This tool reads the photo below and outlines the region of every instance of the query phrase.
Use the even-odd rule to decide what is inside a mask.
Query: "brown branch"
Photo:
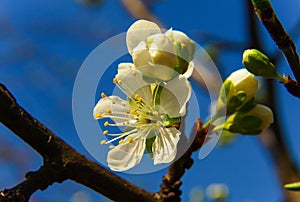
[[[274,41],[278,47],[283,53],[284,54],[295,77],[298,82],[300,82],[300,68],[299,57],[297,53],[296,47],[294,43],[291,38],[285,30],[281,23],[277,17],[275,12],[269,0],[252,0],[252,3],[254,7],[254,9],[258,17],[263,24]]]
[[[180,202],[181,200],[180,196],[181,196],[180,186],[182,185],[181,178],[184,174],[186,169],[188,169],[193,165],[193,160],[191,157],[192,153],[200,149],[204,142],[206,136],[208,132],[208,127],[202,130],[202,121],[198,118],[194,127],[197,131],[196,134],[193,134],[193,128],[192,130],[191,139],[193,139],[192,143],[186,152],[177,160],[172,164],[170,166],[166,175],[162,179],[163,182],[160,188],[160,192],[158,194],[160,201],[165,202]],[[178,149],[180,154],[180,150],[185,148],[188,143],[186,137],[184,136],[180,143],[182,146],[179,145]]]
[[[161,22],[152,14],[144,3],[140,0],[121,0],[121,2],[128,11],[134,18],[139,19],[143,19],[155,22],[157,24],[162,28],[163,26]]]
[[[60,183],[68,179],[72,180],[94,190],[115,201],[122,201],[126,202],[131,201],[152,202],[156,201],[153,194],[144,190],[121,178],[83,156],[39,122],[21,107],[18,104],[12,94],[8,91],[4,85],[0,84],[0,122],[2,123],[39,153],[44,158],[44,165],[38,171],[27,173],[25,181],[13,188],[0,192],[0,201],[27,201],[33,193],[39,189],[44,190],[50,185],[56,182]]]
[[[284,201],[295,202],[299,201],[299,197],[300,193],[290,192],[283,189],[283,185],[288,182],[292,182],[300,177],[299,170],[296,164],[292,158],[285,139],[284,132],[282,129],[281,124],[280,116],[278,112],[278,104],[276,101],[276,94],[277,90],[273,80],[267,80],[267,91],[268,93],[266,99],[268,102],[267,104],[271,107],[274,114],[274,123],[270,130],[260,136],[261,143],[271,156],[275,167],[278,178],[282,186]],[[252,48],[262,49],[262,44],[260,40],[256,22],[255,20],[255,16],[252,10],[252,5],[250,1],[248,1],[248,15],[250,39],[251,39],[250,43]]]

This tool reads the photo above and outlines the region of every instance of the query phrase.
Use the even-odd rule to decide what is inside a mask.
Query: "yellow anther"
[[[140,130],[141,127],[140,126],[136,126],[136,129],[139,130]]]
[[[106,140],[103,140],[99,143],[101,144],[105,144],[106,142]]]
[[[104,135],[108,134],[108,130],[106,130],[104,131],[103,132]]]
[[[135,102],[138,104],[144,101],[143,100],[141,97]]]
[[[102,117],[100,113],[96,114],[96,119],[100,119]]]
[[[119,141],[119,144],[125,143],[124,142],[123,138],[122,140]]]
[[[131,73],[133,76],[136,76],[136,71],[133,70]]]
[[[103,98],[107,97],[106,96],[106,95],[103,91],[101,94],[102,99]]]
[[[107,109],[106,111],[107,113],[111,113],[111,109]]]
[[[120,84],[122,84],[122,82],[119,78],[117,82]]]
[[[136,99],[137,99],[141,96],[139,94],[135,94],[134,97]]]
[[[133,137],[129,137],[128,140],[129,143],[133,143],[134,142],[134,138]]]
[[[119,80],[115,77],[113,80],[113,82],[115,85],[118,81]]]
[[[104,124],[104,126],[108,126],[109,124],[109,122],[107,120]]]
[[[131,114],[135,114],[136,113],[136,109],[132,109],[128,112]]]
[[[112,149],[116,147],[114,145],[110,145],[109,148],[110,149]]]

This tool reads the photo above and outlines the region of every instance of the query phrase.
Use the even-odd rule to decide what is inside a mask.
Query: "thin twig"
[[[254,7],[254,9],[258,17],[261,21],[274,41],[278,47],[283,53],[284,54],[295,77],[298,82],[300,82],[300,68],[299,57],[294,43],[291,38],[285,30],[281,23],[277,17],[275,12],[269,0],[251,0]]]
[[[195,130],[192,129],[191,139],[193,140],[192,144],[190,145],[188,149],[180,158],[170,165],[167,173],[162,179],[163,182],[160,188],[160,192],[158,193],[160,201],[165,202],[181,202],[181,192],[180,187],[182,184],[181,179],[185,172],[185,170],[190,168],[193,164],[193,160],[191,156],[193,152],[201,148],[205,140],[205,138],[208,132],[208,126],[204,130],[202,127],[202,121],[198,118],[194,127]],[[188,139],[184,136],[180,143],[185,146],[182,147],[179,146],[179,154],[181,149],[186,149],[183,147],[188,145]],[[192,131],[196,131],[195,135]]]
[[[270,129],[263,134],[259,136],[262,144],[264,148],[268,151],[272,158],[277,174],[279,180],[282,185],[293,180],[299,179],[300,175],[296,164],[292,158],[289,150],[284,136],[284,132],[281,125],[280,115],[278,111],[278,104],[276,101],[276,94],[277,90],[273,80],[267,80],[266,85],[268,94],[266,94],[266,99],[268,102],[267,104],[271,107],[274,115],[274,123]],[[255,20],[255,16],[252,10],[252,5],[249,0],[247,5],[248,11],[248,19],[250,39],[250,45],[252,48],[263,49],[262,45],[257,28],[257,25]],[[284,201],[297,202],[300,194],[288,192],[282,188]]]
[[[131,201],[152,202],[156,201],[153,194],[142,189],[112,173],[85,157],[74,149],[33,117],[20,106],[18,104],[16,100],[4,85],[0,84],[0,122],[2,123],[39,153],[43,157],[44,165],[38,171],[27,173],[25,181],[13,188],[0,192],[0,201],[28,201],[32,193],[39,189],[44,190],[50,185],[56,182],[60,183],[68,179],[72,180],[94,190],[115,201],[121,201],[126,202]]]

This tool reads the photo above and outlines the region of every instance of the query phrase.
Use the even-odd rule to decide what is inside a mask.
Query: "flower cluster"
[[[271,123],[273,123],[273,114],[271,110],[266,106],[259,104],[255,103],[255,96],[258,86],[258,82],[253,74],[249,73],[246,69],[241,69],[232,73],[225,81],[222,86],[218,100],[217,105],[217,112],[215,118],[218,119],[218,112],[223,112],[225,110],[228,117],[224,123],[222,123],[215,127],[214,131],[221,129],[225,130],[226,132],[237,133],[248,135],[256,135],[261,133],[270,126]]]
[[[178,129],[181,118],[186,112],[186,105],[191,95],[191,83],[187,80],[193,70],[193,62],[191,62],[195,53],[195,43],[187,37],[184,33],[170,29],[164,35],[161,30],[155,23],[144,20],[138,20],[127,30],[126,41],[128,50],[132,57],[134,63],[122,63],[118,65],[118,72],[113,81],[116,85],[126,96],[125,100],[117,96],[106,96],[103,92],[101,98],[96,105],[94,109],[93,115],[95,119],[110,118],[104,124],[108,129],[103,131],[103,135],[114,136],[113,139],[100,141],[103,144],[109,144],[111,148],[107,157],[108,166],[113,170],[118,171],[128,170],[139,163],[146,150],[155,163],[153,164],[168,163],[174,160],[177,152],[177,145],[181,133]],[[110,126],[124,127],[121,133],[113,134],[109,132]],[[111,143],[118,141],[117,145]]]

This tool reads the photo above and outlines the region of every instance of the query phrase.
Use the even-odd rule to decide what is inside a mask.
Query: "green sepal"
[[[170,118],[170,117],[166,115],[164,123],[165,128],[166,127],[170,127],[176,124],[180,124],[181,120],[181,118],[180,117]]]
[[[238,92],[231,97],[229,101],[227,106],[227,110],[228,114],[234,113],[237,109],[239,107],[243,104],[246,99],[247,95],[244,91],[240,91]]]
[[[189,62],[188,62],[184,59],[189,57],[190,56],[185,54],[188,54],[188,51],[186,46],[185,45],[178,42],[175,43],[177,55],[178,61],[178,65],[176,65],[175,70],[180,74],[182,74],[186,72],[189,64]]]
[[[261,123],[262,125],[262,120],[254,116],[247,116],[241,117],[237,114],[234,119],[232,123],[231,123],[228,128],[225,123],[225,127],[226,129],[227,127],[230,132],[238,133],[246,135],[257,135],[261,133],[262,132],[260,128],[259,130]]]
[[[145,149],[147,153],[148,153],[151,158],[153,158],[153,155],[152,146],[156,138],[155,132],[153,131],[151,131],[146,140],[146,147]]]
[[[293,191],[300,191],[300,181],[298,182],[291,183],[284,185],[284,187],[285,189]]]
[[[244,113],[248,112],[254,108],[257,104],[254,97],[253,98],[241,106],[242,107],[238,109],[239,114],[240,113]]]
[[[226,81],[222,84],[219,94],[219,96],[217,102],[216,113],[222,114],[226,108],[226,104],[227,100],[226,99],[228,95],[233,87],[233,85],[232,81],[228,80],[224,80]]]

